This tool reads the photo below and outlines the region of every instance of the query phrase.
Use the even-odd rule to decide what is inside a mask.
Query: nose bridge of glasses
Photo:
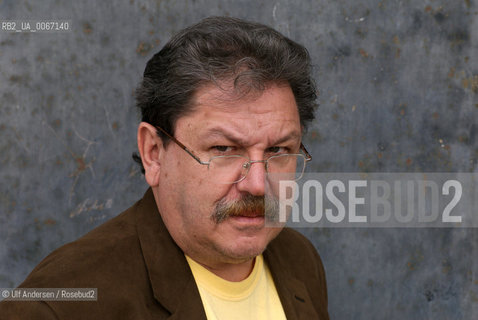
[[[252,160],[248,159],[250,160],[245,161],[242,166],[241,176],[239,180],[236,182],[238,182],[242,181],[246,179],[246,177],[250,177],[247,179],[252,179],[251,182],[252,183],[252,181],[263,181],[264,177],[264,176],[267,172],[267,164],[268,164],[267,160]],[[255,164],[256,163],[263,163],[265,167],[263,168],[265,169],[256,168],[254,174],[253,172],[253,177],[251,177],[250,170],[253,164]],[[254,182],[253,184],[257,186],[259,186],[258,182]]]
[[[246,161],[243,165],[243,168],[247,170],[245,173],[246,174],[247,174],[252,165],[252,164],[257,163],[264,163],[265,167],[266,172],[267,171],[268,159],[264,159],[266,160],[250,160]]]
[[[253,164],[258,163],[264,163],[265,168],[264,169],[266,173],[267,171],[267,166],[268,162],[266,158],[266,160],[249,160],[243,163],[242,169],[243,169],[241,173],[241,180],[245,178],[248,174]]]

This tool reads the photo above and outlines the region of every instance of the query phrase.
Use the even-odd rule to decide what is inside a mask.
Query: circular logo
[[[10,296],[10,292],[8,290],[4,290],[3,292],[2,290],[2,297],[4,298],[8,298]]]

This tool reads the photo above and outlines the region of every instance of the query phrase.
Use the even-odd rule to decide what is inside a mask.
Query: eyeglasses
[[[266,173],[271,174],[277,174],[276,177],[280,177],[287,180],[299,180],[303,175],[306,165],[312,158],[301,142],[300,149],[304,154],[299,153],[295,154],[282,154],[274,155],[264,160],[250,160],[248,157],[240,155],[224,155],[211,157],[208,162],[204,162],[183,144],[159,126],[154,126],[167,136],[185,151],[201,165],[207,165],[209,173],[213,176],[218,183],[227,184],[237,183],[245,179],[253,163],[264,163],[265,167]]]

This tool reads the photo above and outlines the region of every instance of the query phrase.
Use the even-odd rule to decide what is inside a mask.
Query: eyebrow
[[[214,136],[223,137],[237,144],[242,145],[246,144],[246,141],[241,137],[229,132],[223,128],[215,127],[208,130],[203,134],[201,136],[205,138],[210,138],[208,137]],[[285,135],[281,139],[275,140],[273,144],[280,144],[290,140],[296,140],[294,139],[300,140],[301,134],[294,130]]]
[[[274,144],[280,144],[287,141],[292,140],[299,140],[300,142],[301,137],[301,133],[300,135],[297,131],[293,131],[289,133],[282,138],[275,141]]]

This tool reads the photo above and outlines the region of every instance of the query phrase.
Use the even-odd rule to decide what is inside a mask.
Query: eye
[[[266,153],[273,154],[278,154],[289,153],[289,149],[284,147],[276,146],[272,146],[274,147],[268,147],[270,148],[266,149]]]
[[[221,153],[225,153],[233,150],[233,148],[229,146],[219,145],[217,146],[215,146],[211,147],[211,150],[217,152]]]

